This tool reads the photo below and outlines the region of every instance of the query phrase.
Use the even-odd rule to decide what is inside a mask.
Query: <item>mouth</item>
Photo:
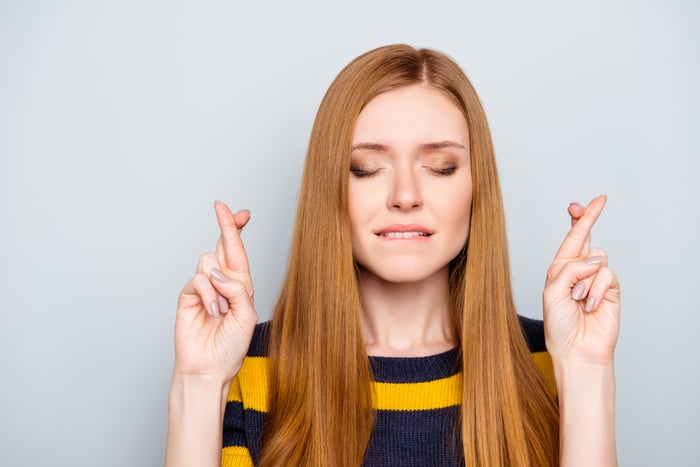
[[[433,232],[426,227],[416,224],[393,224],[373,233],[381,238],[400,239],[424,238],[432,236]]]
[[[391,231],[389,232],[384,232],[375,234],[380,237],[399,238],[423,237],[428,237],[433,234],[425,232],[412,231],[400,232]]]

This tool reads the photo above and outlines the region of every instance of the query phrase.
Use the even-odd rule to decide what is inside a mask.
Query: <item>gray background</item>
[[[623,285],[623,324],[616,355],[618,383],[617,428],[621,466],[698,465],[700,436],[698,318],[698,126],[700,122],[699,3],[690,1],[518,2],[287,2],[0,2],[0,433],[1,466],[148,466],[162,464],[167,416],[166,403],[173,358],[172,335],[177,294],[192,273],[199,255],[214,248],[217,232],[211,201],[218,198],[253,212],[245,235],[261,318],[267,316],[275,299],[286,261],[304,153],[315,110],[332,79],[351,58],[376,46],[398,42],[436,48],[452,55],[474,81],[490,119],[504,190],[517,303],[522,314],[541,317],[540,296],[545,270],[567,229],[566,204],[607,192],[610,201],[594,235],[594,243],[606,248]]]

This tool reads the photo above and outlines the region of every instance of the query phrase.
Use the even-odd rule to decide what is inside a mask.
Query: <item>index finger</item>
[[[220,201],[215,201],[214,205],[217,219],[221,232],[220,237],[224,263],[223,266],[232,271],[249,274],[249,267],[246,253],[240,237],[239,228],[233,215],[227,205]]]
[[[589,240],[591,229],[601,213],[606,203],[607,197],[603,195],[595,198],[590,202],[582,216],[578,218],[566,236],[555,256],[555,259],[575,259],[580,257]]]

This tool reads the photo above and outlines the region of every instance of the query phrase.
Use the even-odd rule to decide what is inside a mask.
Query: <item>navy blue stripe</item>
[[[543,321],[518,315],[520,324],[531,352],[540,352],[546,350],[544,336],[544,332]],[[249,356],[268,356],[269,335],[271,324],[270,320],[258,324],[255,329],[254,333],[248,353]]]
[[[518,316],[525,338],[531,353],[546,351],[544,332],[544,325],[542,320],[533,319],[521,316]]]
[[[257,324],[246,356],[255,357],[263,357],[268,355],[269,340],[269,336],[271,325],[271,321],[268,321]]]
[[[233,401],[228,401],[226,407],[224,415],[223,432],[223,447],[232,446],[246,446],[247,442],[245,434],[244,418],[243,414],[244,410],[241,402]]]
[[[423,411],[377,411],[375,423],[371,436],[363,466],[463,466],[461,450],[461,438],[457,421],[459,416],[459,406]]]
[[[228,401],[225,409],[223,429],[223,447],[234,446],[244,446],[248,448],[254,463],[257,465],[260,459],[262,434],[266,414],[252,409],[244,409],[241,402],[233,401]]]
[[[400,357],[381,357],[369,356],[370,365],[375,381],[391,383],[407,383],[426,382],[449,377],[456,374],[461,370],[458,361],[459,353],[458,349],[453,349],[433,356],[404,358]]]

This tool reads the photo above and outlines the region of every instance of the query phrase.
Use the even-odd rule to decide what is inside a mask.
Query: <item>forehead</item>
[[[371,100],[358,116],[353,136],[353,144],[361,142],[375,142],[389,145],[396,144],[421,144],[434,141],[456,141],[468,147],[468,131],[466,119],[458,107],[442,92],[430,86],[418,85],[411,85],[380,94]]]

